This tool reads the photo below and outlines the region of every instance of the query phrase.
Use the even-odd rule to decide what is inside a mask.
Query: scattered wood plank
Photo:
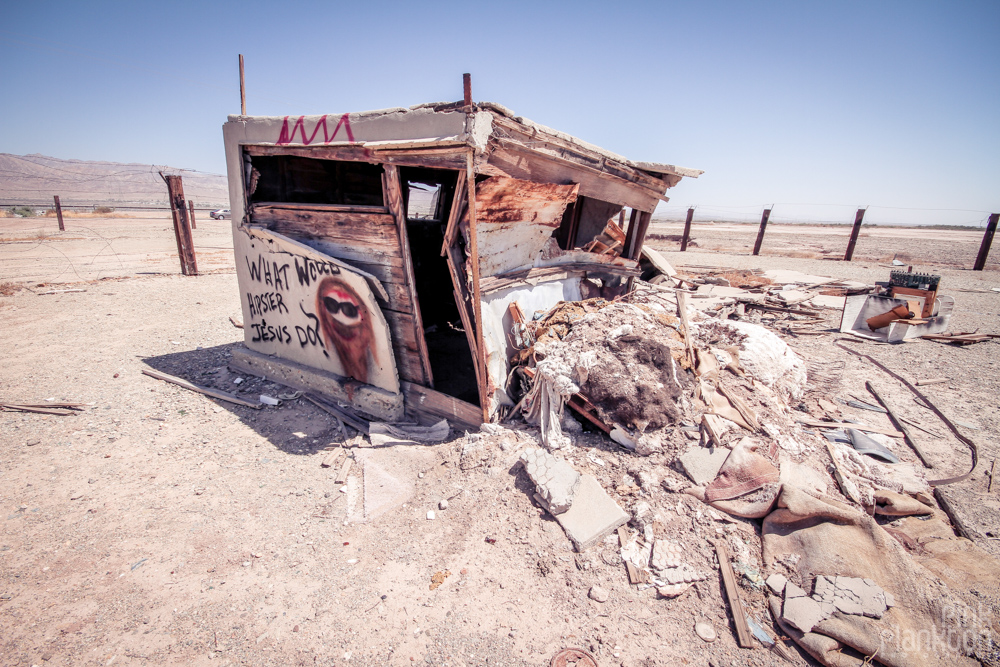
[[[242,399],[232,394],[222,391],[207,387],[196,385],[186,380],[158,371],[150,369],[143,369],[142,373],[148,376],[180,386],[183,388],[203,394],[217,399],[255,409],[261,409],[262,405],[258,403],[253,403]]]
[[[342,465],[334,480],[335,483],[340,484],[346,483],[347,476],[353,463],[353,458],[347,455]]]
[[[340,408],[332,406],[325,402],[309,394],[302,394],[304,398],[324,411],[362,433],[369,434],[369,423],[354,415],[349,414]]]
[[[233,326],[237,328],[241,329],[245,328],[243,322],[238,320],[230,315],[229,319]]]
[[[918,386],[924,386],[936,384],[945,383],[949,381],[947,378],[933,378],[935,379],[918,380],[914,383]]]
[[[648,583],[645,573],[640,571],[629,560],[624,560],[630,585],[632,584]],[[630,538],[629,532],[623,525],[616,530],[619,538],[620,547],[624,547]]]
[[[482,414],[479,407],[457,398],[442,393],[430,388],[408,382],[402,382],[401,386],[404,396],[407,411],[419,414],[424,414],[438,419],[445,418],[457,429],[467,429],[477,431],[482,423]]]
[[[76,414],[73,410],[22,404],[4,403],[0,403],[0,408],[17,411],[56,415],[61,416]]]
[[[566,405],[586,419],[605,434],[610,434],[612,428],[602,420],[598,415],[596,408],[585,396],[580,393],[576,393],[571,396]]]
[[[335,448],[325,455],[320,464],[323,468],[333,467],[338,461],[340,457],[344,452],[342,447]]]
[[[722,541],[716,539],[714,543],[722,577],[734,622],[736,627],[738,643],[741,648],[753,648],[752,633],[746,620],[746,613],[743,607],[734,571],[731,564],[728,550]]]
[[[82,292],[86,292],[86,289],[67,289],[63,290],[51,290],[44,292],[39,293],[39,295],[55,295],[60,294]]]

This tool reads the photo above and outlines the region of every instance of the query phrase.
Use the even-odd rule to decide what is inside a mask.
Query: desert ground
[[[743,540],[749,559],[759,558],[760,521],[722,518],[688,495],[671,491],[650,479],[682,479],[663,456],[637,457],[600,435],[576,433],[569,461],[594,475],[626,509],[642,498],[667,517],[660,529],[688,545],[690,561],[711,574],[678,599],[658,599],[655,590],[630,586],[613,540],[576,554],[559,525],[532,500],[532,485],[516,462],[521,450],[536,442],[537,429],[516,425],[469,456],[464,433],[441,445],[363,450],[408,487],[407,503],[368,522],[353,522],[336,468],[321,467],[329,446],[358,443],[325,413],[298,398],[259,411],[214,400],[141,374],[151,367],[251,399],[289,394],[290,389],[229,371],[226,360],[244,336],[229,320],[241,318],[229,223],[200,217],[194,234],[200,276],[181,277],[169,217],[154,213],[130,218],[68,218],[61,233],[52,218],[0,218],[0,401],[70,401],[87,405],[72,417],[0,411],[0,665],[545,665],[563,647],[584,647],[603,665],[773,666],[791,664],[762,646],[739,649],[708,536]],[[750,256],[756,225],[695,225],[696,247],[677,253],[681,224],[656,223],[649,239],[678,269],[695,274],[704,267],[781,268],[868,282],[887,279],[892,257],[942,277],[941,290],[957,299],[953,330],[1000,333],[1000,248],[984,273],[971,270],[982,232],[874,228],[863,233],[852,263],[833,261],[846,245],[847,228],[770,226],[761,257]],[[1000,558],[1000,483],[988,491],[1000,430],[999,340],[961,347],[926,341],[901,345],[853,344],[910,379],[947,378],[926,390],[979,447],[979,465],[968,480],[945,488],[958,519],[978,547]],[[779,334],[805,357],[845,362],[838,398],[864,394],[865,379],[884,383],[897,409],[941,436],[921,436],[938,470],[953,475],[969,469],[969,451],[879,370],[833,346],[840,312],[825,311],[826,331],[820,335]],[[998,633],[996,581],[970,591],[982,601],[983,620]],[[745,604],[772,633],[762,591],[741,578]],[[886,417],[841,405],[843,415],[889,427]],[[696,623],[710,623],[718,638],[706,642],[693,631]],[[798,664],[817,664],[792,646]]]

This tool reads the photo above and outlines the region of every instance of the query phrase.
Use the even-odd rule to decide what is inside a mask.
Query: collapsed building
[[[476,427],[514,405],[508,389],[514,302],[524,314],[547,310],[559,302],[622,295],[649,264],[661,263],[654,251],[643,252],[643,242],[655,207],[680,180],[703,172],[665,164],[633,161],[518,116],[500,105],[482,102],[423,105],[333,116],[265,117],[231,116],[224,127],[236,259],[247,345],[234,353],[233,366],[321,394],[381,420],[398,423],[406,414],[448,418],[454,424]]]
[[[955,535],[942,487],[969,479],[979,460],[976,446],[910,382],[854,348],[835,346],[878,369],[900,385],[865,383],[877,406],[845,393],[845,362],[818,350],[793,349],[770,329],[817,337],[832,330],[823,310],[841,311],[839,331],[868,340],[895,341],[945,330],[954,300],[937,292],[937,276],[894,273],[881,295],[870,285],[786,271],[678,274],[644,242],[653,210],[669,188],[701,171],[629,160],[517,116],[500,105],[455,103],[330,116],[230,117],[224,129],[246,347],[234,350],[231,367],[321,396],[340,406],[372,446],[444,442],[451,426],[470,431],[456,445],[463,475],[481,468],[525,471],[535,506],[555,519],[579,553],[602,545],[617,547],[631,587],[655,590],[656,600],[678,600],[719,568],[739,647],[762,646],[795,663],[784,637],[820,663],[834,667],[999,664],[997,643],[974,609],[977,592],[995,584],[999,564],[970,540]],[[933,464],[878,391],[909,389],[972,454],[967,473],[961,455]],[[372,521],[391,505],[368,503],[368,480],[394,480],[377,468],[372,449],[343,455],[360,463],[364,482],[341,469],[347,521]],[[886,414],[892,429],[865,424],[875,412]],[[588,596],[599,603],[608,595],[594,586]],[[620,448],[600,449],[609,436]]]

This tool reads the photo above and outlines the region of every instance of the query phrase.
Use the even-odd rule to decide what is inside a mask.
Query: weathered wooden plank
[[[383,206],[345,205],[310,203],[282,202],[256,202],[252,204],[253,210],[278,209],[349,213],[376,214],[390,215],[387,207]],[[394,224],[391,219],[385,224]]]
[[[403,266],[407,287],[409,288],[415,339],[423,371],[423,384],[433,387],[433,379],[428,352],[424,335],[424,329],[416,287],[405,214],[403,207],[401,185],[398,172],[398,168],[394,165],[385,165],[383,185],[386,201],[395,220],[398,233],[398,243],[402,252]]]
[[[475,179],[474,158],[474,150],[470,147],[467,152],[466,173],[467,182],[470,235],[469,253],[473,287],[472,294],[475,329],[476,346],[472,349],[477,351],[475,363],[479,368],[477,379],[479,398],[482,411],[482,418],[484,422],[489,420],[489,401],[490,393],[483,334],[482,309],[480,286],[480,258],[478,249],[477,228],[477,188]]]
[[[466,205],[466,179],[459,178],[457,182],[455,191],[442,245],[441,256],[447,255],[447,248],[454,244],[458,231],[459,220]]]
[[[366,246],[357,246],[325,239],[311,239],[308,245],[326,254],[349,263],[361,263],[396,266],[402,271],[402,258],[398,246],[394,251]],[[399,282],[405,282],[405,278]]]
[[[480,407],[434,390],[405,381],[402,385],[407,412],[422,413],[434,417],[447,419],[452,427],[458,430],[478,430],[482,422]]]
[[[546,155],[575,163],[580,166],[599,171],[623,179],[628,180],[660,194],[675,183],[665,177],[661,178],[621,162],[610,159],[606,156],[591,152],[580,146],[554,135],[529,130],[515,121],[501,117],[494,117],[494,124],[506,131],[508,141],[512,139],[533,150]]]
[[[272,230],[291,237],[317,239],[348,245],[359,248],[369,248],[388,253],[399,252],[399,241],[392,215],[299,210],[292,210],[274,207],[259,209],[255,206],[251,213],[251,221],[255,224],[261,224]]]
[[[661,197],[649,190],[633,183],[614,176],[571,163],[553,157],[534,152],[530,149],[511,143],[495,149],[488,157],[488,163],[514,178],[545,183],[563,184],[578,183],[580,195],[649,212],[654,210]]]
[[[346,262],[351,265],[374,276],[385,286],[388,292],[388,284],[401,285],[405,287],[405,278],[402,267],[402,258],[385,261],[371,262],[353,260]]]

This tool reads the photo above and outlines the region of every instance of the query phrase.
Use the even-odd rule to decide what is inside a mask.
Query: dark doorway
[[[407,230],[419,304],[433,377],[435,390],[478,406],[479,400],[473,359],[455,299],[454,289],[446,258],[441,256],[444,233],[460,173],[450,170],[423,168],[400,168],[399,172],[407,223]]]

